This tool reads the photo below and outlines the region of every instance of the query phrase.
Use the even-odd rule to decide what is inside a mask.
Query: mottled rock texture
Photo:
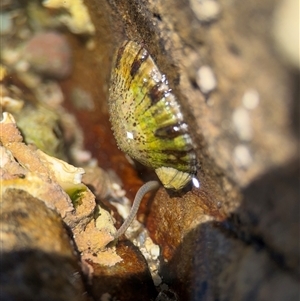
[[[149,1],[105,0],[85,0],[95,31],[94,37],[67,33],[67,39],[73,54],[73,71],[70,77],[60,82],[65,98],[65,108],[76,115],[84,133],[85,145],[105,170],[112,169],[120,177],[128,198],[132,199],[143,182],[156,177],[153,173],[139,165],[132,165],[118,149],[110,129],[107,102],[112,56],[125,39],[131,39],[143,45],[151,54],[162,73],[166,74],[170,85],[180,104],[194,142],[198,161],[197,176],[202,186],[198,189],[189,187],[179,195],[161,188],[144,201],[139,212],[139,220],[145,224],[152,238],[161,248],[161,260],[160,275],[164,284],[162,296],[170,296],[169,300],[262,300],[299,300],[299,246],[299,67],[290,63],[282,56],[275,39],[278,10],[285,1],[231,1],[155,0]],[[91,264],[94,274],[89,292],[97,300],[113,298],[120,300],[155,300],[155,292],[146,263],[137,250],[127,241],[120,241],[116,252],[125,260],[112,268]],[[75,88],[87,92],[78,97],[74,101]],[[91,38],[95,47],[87,47],[85,43]],[[83,95],[88,95],[88,102],[85,104]],[[118,227],[121,220],[115,215]],[[51,16],[61,12],[53,10]]]
[[[299,191],[298,187],[299,163],[298,147],[299,143],[299,92],[297,82],[300,70],[285,63],[277,49],[272,34],[274,17],[279,1],[250,2],[220,1],[218,9],[205,11],[208,17],[200,17],[188,1],[110,1],[101,3],[89,0],[87,5],[96,29],[94,59],[98,64],[90,78],[97,78],[98,87],[91,90],[97,97],[103,116],[107,118],[106,105],[107,85],[110,75],[110,65],[112,54],[124,39],[132,39],[144,45],[154,58],[161,71],[165,73],[174,92],[179,100],[195,144],[199,163],[198,176],[201,182],[201,190],[193,189],[180,196],[171,194],[161,188],[148,203],[143,204],[139,217],[147,226],[154,240],[161,246],[163,258],[169,261],[162,268],[161,275],[182,300],[280,300],[285,299],[296,300],[300,290],[297,285],[300,276],[299,267]],[[115,169],[122,179],[131,198],[139,183],[126,161],[115,149],[114,142],[107,138],[105,148],[112,150],[109,163],[104,163]],[[216,79],[216,87],[209,93],[199,85],[198,70],[203,66],[209,66]],[[96,139],[100,145],[109,131],[104,134],[99,124],[110,127],[98,117],[99,125],[93,126],[99,135]],[[96,154],[95,134],[89,134],[86,140]],[[145,180],[152,176],[142,168],[139,175]],[[87,66],[93,64],[86,59]]]
[[[0,207],[1,217],[0,232],[1,230],[1,273],[0,282],[1,300],[5,301],[14,300],[67,300],[69,299],[81,301],[87,300],[80,270],[79,258],[75,255],[71,241],[63,224],[60,216],[52,210],[46,207],[44,203],[22,190],[14,189],[8,189],[1,197]]]

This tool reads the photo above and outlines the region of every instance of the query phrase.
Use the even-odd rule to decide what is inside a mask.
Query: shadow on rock
[[[239,208],[233,214],[231,218],[221,223],[211,222],[204,223],[187,234],[171,261],[163,265],[161,272],[164,281],[179,294],[181,300],[274,300],[299,300],[300,293],[299,286],[300,275],[299,270],[299,164],[295,161],[282,168],[272,171],[258,179],[243,191],[244,200]]]

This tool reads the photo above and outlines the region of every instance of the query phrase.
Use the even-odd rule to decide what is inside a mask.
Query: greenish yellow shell
[[[196,171],[196,159],[187,125],[183,120],[183,116],[178,103],[168,84],[166,77],[160,71],[147,50],[140,45],[133,41],[126,41],[116,53],[111,78],[111,84],[109,92],[109,109],[112,126],[119,148],[133,158],[146,166],[153,168],[164,186],[169,189],[179,190],[186,186],[191,180]]]

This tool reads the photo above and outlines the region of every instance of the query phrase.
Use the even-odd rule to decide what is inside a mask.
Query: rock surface
[[[8,189],[5,193],[1,195],[0,209],[1,215],[1,223],[0,227],[1,235],[1,275],[0,280],[1,300],[5,301],[14,300],[65,300],[69,299],[81,301],[88,300],[85,291],[79,263],[79,258],[75,255],[71,241],[58,214],[44,205],[40,200],[33,197],[25,191],[16,189]]]
[[[160,248],[160,264],[157,274],[161,279],[155,291],[146,263],[140,252],[127,241],[121,241],[116,246],[116,253],[124,259],[114,266],[103,266],[93,262],[93,252],[86,258],[90,287],[89,292],[95,299],[142,300],[152,299],[165,300],[298,300],[300,295],[299,286],[300,273],[299,262],[299,66],[281,54],[283,49],[288,47],[278,47],[278,16],[284,9],[284,1],[258,1],[250,2],[205,0],[201,1],[162,0],[144,1],[107,1],[85,0],[86,7],[94,30],[80,31],[80,35],[65,34],[73,54],[73,72],[59,84],[65,101],[64,107],[76,116],[84,132],[84,145],[98,161],[99,166],[116,174],[128,198],[132,200],[142,182],[155,178],[154,174],[138,164],[132,164],[117,148],[110,128],[107,101],[112,55],[126,38],[135,40],[147,49],[160,69],[167,77],[170,85],[180,104],[194,142],[198,160],[197,173],[201,186],[175,194],[162,188],[145,198],[138,215],[139,220],[145,224],[153,240]],[[108,202],[107,189],[90,176],[92,186],[99,186],[95,190],[102,204],[116,219],[118,228],[122,220]],[[60,11],[32,5],[29,16],[33,18],[42,13],[47,15],[48,27],[58,28],[55,16]],[[15,63],[15,54],[10,48],[3,60],[21,78],[22,65]],[[78,21],[78,15],[70,13],[68,23]],[[90,236],[82,236],[83,247],[89,245]],[[44,79],[35,80],[34,95]],[[90,220],[93,216],[81,211],[84,220]],[[22,173],[23,169],[14,165],[15,170]],[[73,1],[74,5],[82,5],[82,1]],[[71,4],[68,11],[75,11]],[[23,85],[18,85],[27,93]]]
[[[139,218],[146,223],[152,237],[161,247],[164,264],[160,274],[182,300],[247,300],[251,294],[255,300],[276,299],[297,300],[299,275],[299,193],[297,182],[299,159],[299,110],[297,81],[300,71],[282,61],[271,34],[273,19],[279,1],[252,2],[245,3],[222,1],[214,4],[215,15],[206,5],[206,17],[199,18],[195,10],[196,1],[190,6],[188,1],[157,1],[145,2],[109,1],[109,5],[103,4],[101,12],[96,1],[87,1],[91,16],[98,33],[95,38],[96,47],[101,53],[104,66],[124,39],[131,39],[139,42],[147,48],[166,77],[180,102],[196,146],[199,165],[198,174],[201,184],[200,192],[195,189],[179,196],[169,194],[161,188],[150,201],[142,205]],[[112,162],[129,192],[137,186],[136,181],[130,178],[125,162],[117,152],[111,155]],[[206,83],[199,84],[198,72],[202,66],[210,67],[216,79],[215,87],[210,91]],[[102,76],[105,88],[110,73],[108,68]],[[141,168],[141,177],[146,180],[150,175]],[[102,108],[106,107],[105,100],[98,98]]]

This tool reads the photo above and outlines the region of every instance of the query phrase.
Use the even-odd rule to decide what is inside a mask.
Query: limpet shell
[[[196,158],[187,124],[185,123],[178,103],[168,84],[166,76],[159,71],[158,67],[146,49],[134,41],[125,41],[115,55],[111,78],[111,84],[109,92],[109,104],[110,118],[114,134],[120,149],[131,157],[143,164],[154,169],[163,185],[169,189],[180,190],[188,184],[196,172]]]

